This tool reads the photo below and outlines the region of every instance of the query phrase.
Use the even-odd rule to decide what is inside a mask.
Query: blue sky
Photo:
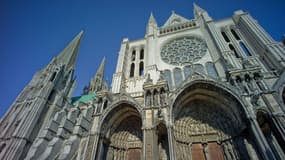
[[[143,38],[145,33],[146,25],[151,11],[161,27],[170,15],[172,10],[185,17],[191,19],[193,18],[193,1],[189,0],[142,0],[138,1],[134,0],[106,0],[102,1],[96,0],[33,0],[19,1],[11,0],[0,0],[0,71],[1,75],[0,82],[0,118],[3,115],[18,95],[31,79],[34,73],[47,65],[52,58],[57,55],[80,30],[84,29],[84,35],[82,40],[76,67],[77,84],[77,88],[74,94],[75,96],[80,94],[84,85],[88,84],[89,80],[95,73],[103,56],[106,56],[106,60],[105,77],[110,83],[116,66],[117,56],[122,39],[127,37],[131,40]],[[275,40],[279,41],[284,33],[285,16],[284,12],[285,4],[285,0],[200,0],[195,2],[207,11],[213,19],[220,19],[232,16],[233,12],[239,9],[249,12],[265,29]]]

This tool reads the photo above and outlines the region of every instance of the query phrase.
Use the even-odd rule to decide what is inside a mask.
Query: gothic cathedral
[[[164,25],[159,27],[152,13],[146,26],[145,36],[141,39],[135,40],[123,39],[119,52],[116,70],[113,76],[111,88],[103,78],[105,63],[105,57],[95,75],[83,90],[83,94],[78,97],[71,97],[75,86],[74,69],[83,32],[80,32],[60,54],[52,59],[46,67],[36,72],[32,79],[16,99],[0,122],[0,160],[7,160],[186,160],[258,160],[281,160],[285,158],[285,46],[280,42],[276,42],[258,23],[249,13],[240,10],[235,12],[232,17],[220,20],[214,20],[205,10],[194,4],[194,19],[187,19],[173,12]]]

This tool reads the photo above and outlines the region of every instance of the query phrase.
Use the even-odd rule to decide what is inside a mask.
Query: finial
[[[194,2],[193,1],[194,11],[194,12],[198,12],[197,13],[201,12],[205,12],[205,10],[203,9]]]
[[[157,24],[157,23],[154,17],[153,12],[151,12],[150,15],[148,23],[151,24],[151,23],[156,24]]]

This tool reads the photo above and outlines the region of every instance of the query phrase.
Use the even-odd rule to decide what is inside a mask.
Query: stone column
[[[168,137],[169,151],[169,155],[171,160],[175,160],[174,148],[173,141],[173,135],[172,130],[173,132],[173,127],[174,126],[171,125],[167,126]]]
[[[98,157],[96,158],[100,159],[102,158],[103,150],[104,149],[103,146],[103,137],[101,137],[99,133],[96,133],[94,136],[94,140],[92,148],[91,148],[92,150],[88,152],[91,152],[91,157],[90,157],[91,159],[95,157]]]
[[[157,144],[157,137],[155,128],[154,123],[154,114],[152,109],[147,109],[149,110],[145,110],[145,122],[143,127],[144,137],[144,141],[143,160],[157,160],[157,153],[158,153],[157,149],[156,149],[158,145]]]
[[[153,128],[143,128],[144,136],[144,141],[143,160],[156,160],[158,156],[157,157],[157,153],[159,152],[155,151],[155,147],[157,146],[157,137],[155,136],[156,132],[155,134],[155,129]]]
[[[139,68],[140,54],[140,47],[136,47],[135,49],[136,55],[135,53],[136,57],[135,55],[135,62],[134,60],[135,66],[134,77],[138,77],[139,75]]]

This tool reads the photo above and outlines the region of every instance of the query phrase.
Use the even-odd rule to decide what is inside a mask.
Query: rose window
[[[169,64],[182,66],[183,65],[188,65],[199,60],[205,55],[207,51],[207,47],[205,43],[201,40],[197,38],[193,37],[186,37],[177,39],[171,41],[164,46],[161,50],[161,57],[164,62]]]

